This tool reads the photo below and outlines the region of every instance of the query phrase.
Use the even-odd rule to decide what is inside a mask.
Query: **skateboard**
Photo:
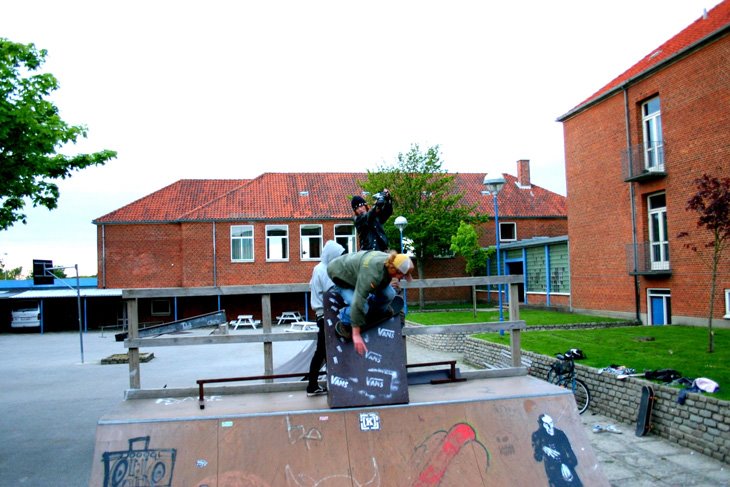
[[[637,420],[636,431],[636,436],[643,436],[647,434],[651,428],[651,414],[653,405],[655,398],[653,387],[645,385],[646,386],[642,386],[642,393]]]
[[[336,331],[336,326],[339,322],[339,311],[345,304],[337,293],[329,292],[324,295],[324,329],[327,359],[328,403],[330,408],[357,407],[408,403],[408,392],[405,343],[402,333],[403,317],[398,311],[400,297],[391,305],[396,313],[393,317],[390,313],[385,317],[380,316],[361,328],[361,335],[369,350],[362,356],[356,352],[351,337],[345,338]]]
[[[365,326],[360,329],[363,331],[370,329],[377,326],[390,319],[399,315],[404,307],[404,301],[402,297],[397,294],[390,303],[390,307],[394,313],[382,316],[375,319],[371,321],[366,315],[367,322]]]

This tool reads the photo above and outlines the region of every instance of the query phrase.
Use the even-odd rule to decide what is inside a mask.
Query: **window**
[[[443,259],[454,258],[455,256],[455,252],[451,250],[450,246],[446,247],[442,247],[440,248],[435,252],[433,257],[436,259]],[[404,238],[404,244],[406,239],[407,238]]]
[[[649,232],[650,248],[651,270],[669,270],[669,248],[667,227],[666,198],[664,193],[660,193],[648,197],[649,219]]]
[[[723,318],[726,319],[730,319],[730,289],[725,289],[725,314]]]
[[[322,225],[300,225],[300,258],[303,260],[316,260],[321,259],[322,249],[323,245],[322,240]]]
[[[235,226],[231,226],[230,232],[231,238],[231,260],[235,262],[250,262],[254,261],[254,230],[252,225],[239,225]]]
[[[266,260],[288,260],[288,225],[266,225]]]
[[[516,223],[510,222],[505,223],[499,222],[500,227],[499,232],[500,241],[517,241],[516,232]]]
[[[335,224],[334,229],[335,241],[343,247],[347,253],[357,252],[356,241],[356,234],[354,225],[350,224]]]
[[[170,301],[166,299],[155,299],[151,301],[151,316],[168,316],[171,314]]]
[[[642,104],[642,118],[644,142],[644,157],[645,167],[647,171],[664,171],[664,158],[661,119],[660,101],[658,96]]]

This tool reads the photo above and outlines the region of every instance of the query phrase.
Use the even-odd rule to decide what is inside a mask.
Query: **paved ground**
[[[128,365],[101,365],[99,360],[112,354],[125,352],[122,344],[114,341],[113,334],[86,333],[81,341],[78,333],[34,334],[30,335],[0,334],[0,359],[2,402],[0,408],[0,486],[87,486],[91,472],[97,420],[123,400],[123,392],[128,386]],[[730,486],[730,466],[653,436],[636,438],[631,425],[613,423],[605,417],[592,415],[590,411],[582,416],[598,460],[612,486]],[[254,343],[219,346],[209,345],[190,347],[161,347],[145,350],[155,353],[155,359],[142,365],[142,388],[171,387],[194,387],[197,378],[263,374],[262,346]],[[409,363],[460,358],[455,355],[431,351],[409,344]],[[275,367],[296,355],[306,344],[302,342],[274,343]],[[591,427],[595,424],[615,424],[623,433],[591,433]],[[82,341],[84,360],[81,364]]]

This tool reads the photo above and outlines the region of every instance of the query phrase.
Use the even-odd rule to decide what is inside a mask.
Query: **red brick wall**
[[[634,183],[638,236],[638,242],[648,242],[646,196],[659,191],[666,191],[671,274],[668,278],[640,278],[640,312],[646,313],[646,288],[669,288],[672,296],[672,315],[701,318],[708,313],[709,271],[697,255],[684,248],[685,243],[701,243],[708,238],[696,229],[697,214],[685,212],[686,203],[694,188],[693,180],[706,172],[715,176],[727,176],[730,172],[730,94],[727,70],[730,48],[730,36],[725,38],[660,71],[628,89],[628,99],[631,145],[643,143],[640,108],[642,102],[655,95],[660,96],[667,177],[653,181]],[[623,94],[619,93],[564,122],[572,301],[575,308],[581,309],[635,312],[633,277],[628,272],[626,245],[632,242],[630,183],[623,182],[621,156],[627,145]],[[715,318],[724,315],[723,288],[730,288],[730,255],[725,255],[721,267],[715,304]],[[692,236],[685,241],[675,238],[683,230]]]
[[[107,225],[98,229],[100,285],[109,288],[135,288],[178,287],[182,285],[181,232],[180,226],[176,224],[138,224],[136,225]],[[102,241],[101,234],[102,230],[104,234]]]

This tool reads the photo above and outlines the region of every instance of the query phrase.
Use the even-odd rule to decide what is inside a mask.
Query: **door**
[[[651,289],[647,291],[648,295],[649,323],[652,325],[658,325],[671,324],[671,295],[669,290],[655,289]]]

